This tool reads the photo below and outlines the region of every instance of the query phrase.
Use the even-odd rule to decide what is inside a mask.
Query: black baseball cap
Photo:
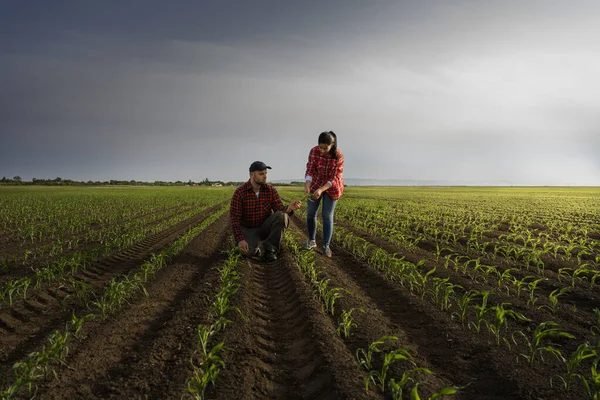
[[[266,165],[264,162],[260,161],[256,161],[252,163],[249,168],[249,172],[260,171],[266,170],[267,169],[271,169],[271,167]]]

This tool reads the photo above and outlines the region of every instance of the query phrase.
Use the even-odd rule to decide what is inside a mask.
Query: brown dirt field
[[[269,265],[249,259],[239,265],[241,288],[231,299],[240,312],[227,316],[233,321],[217,339],[225,342],[225,367],[207,397],[222,400],[237,399],[390,399],[372,385],[368,393],[364,388],[365,373],[358,369],[354,353],[384,335],[395,335],[399,340],[386,343],[385,351],[402,347],[411,350],[418,366],[432,369],[434,375],[418,374],[422,398],[446,386],[466,386],[455,399],[485,400],[588,399],[579,383],[570,394],[549,386],[550,377],[563,371],[550,356],[530,368],[523,362],[515,362],[521,348],[508,350],[505,346],[496,346],[491,334],[471,331],[427,299],[422,299],[353,257],[334,243],[332,259],[316,254],[316,264],[330,280],[330,287],[343,287],[349,291],[336,304],[336,318],[326,313],[286,248],[276,262]],[[227,257],[225,252],[233,245],[227,213],[196,238],[147,284],[148,297],[138,296],[107,320],[94,319],[86,323],[84,339],[71,343],[65,366],[56,369],[57,377],[40,383],[36,397],[40,399],[186,399],[186,380],[192,373],[190,362],[196,348],[195,327],[208,321],[209,308],[221,284],[217,268]],[[63,326],[69,314],[61,310],[51,293],[37,293],[9,311],[0,309],[0,377],[9,381],[11,365],[40,347],[48,333]],[[86,279],[97,282],[100,289],[116,274],[132,270],[148,254],[170,243],[182,233],[174,231],[134,250],[134,254],[115,257],[90,269]],[[347,340],[337,336],[336,329],[340,310],[354,308],[356,326]],[[562,314],[558,318],[563,329],[584,334],[585,328],[577,318],[571,321]],[[295,216],[289,228],[305,239],[304,222]],[[395,246],[355,230],[358,235],[391,251]],[[390,369],[389,376],[398,378],[407,366],[396,362]],[[468,284],[464,277],[443,269],[453,282]],[[546,320],[550,314],[540,309],[532,318]],[[469,288],[487,289],[483,282],[469,282]],[[509,299],[516,307],[527,307],[522,299]]]

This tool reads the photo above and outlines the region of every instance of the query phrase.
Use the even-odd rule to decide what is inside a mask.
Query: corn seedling
[[[197,341],[198,345],[202,351],[202,355],[206,356],[208,348],[208,344],[210,339],[216,332],[214,325],[207,326],[202,324],[197,325],[196,333]]]
[[[478,296],[483,294],[480,292],[475,290],[471,290],[466,292],[458,299],[457,303],[459,307],[460,312],[452,314],[459,317],[460,321],[464,324],[466,317],[467,312],[469,308],[469,304]]]
[[[566,364],[567,370],[566,376],[564,377],[557,375],[558,378],[562,381],[565,392],[570,391],[572,382],[574,378],[578,378],[582,380],[582,382],[587,379],[576,371],[583,360],[599,356],[598,355],[598,345],[592,346],[588,343],[584,343],[579,345],[575,352],[571,356],[569,360]],[[551,386],[552,384],[552,378],[551,380]]]
[[[594,400],[600,400],[600,371],[598,367],[598,364],[600,360],[600,356],[594,360],[594,361],[591,367],[591,375],[589,380],[584,378],[580,376],[583,383],[590,396],[594,396],[591,398]]]
[[[78,339],[81,339],[80,334],[81,328],[82,330],[83,325],[86,320],[94,318],[94,314],[88,314],[78,319],[73,311],[71,318],[71,319],[67,324],[66,331],[71,331],[73,332],[73,336]]]
[[[517,297],[520,297],[521,291],[524,286],[529,286],[529,284],[528,280],[530,279],[534,279],[534,277],[532,276],[526,276],[520,280],[516,279],[518,278],[513,278],[513,283],[516,289]]]
[[[504,270],[500,275],[497,282],[498,289],[502,290],[502,286],[504,282],[510,282],[514,279],[512,275],[511,274],[512,268],[507,268],[509,269]],[[509,285],[505,285],[507,294],[510,294]]]
[[[337,334],[341,337],[343,333],[344,338],[348,338],[350,335],[350,331],[353,327],[357,327],[357,325],[353,319],[352,314],[355,309],[353,308],[349,310],[343,310],[341,314],[340,320],[337,329]]]
[[[344,292],[348,292],[347,290],[340,288],[332,288],[326,292],[324,297],[323,300],[325,304],[325,308],[333,317],[334,315],[334,311],[335,311],[334,307],[336,300],[343,297],[341,292],[346,291]]]
[[[433,294],[432,295],[433,299],[436,304],[439,305],[442,311],[448,311],[451,305],[450,301],[453,296],[454,298],[454,288],[462,288],[461,286],[453,284],[449,282],[449,278],[440,278],[434,277],[432,280],[433,285],[433,289],[429,291]]]
[[[390,379],[388,383],[388,387],[390,390],[393,400],[401,400],[403,395],[404,390],[407,384],[416,380],[411,376],[418,372],[423,372],[429,374],[433,374],[433,372],[426,368],[415,368],[413,369],[404,371],[401,377],[397,380],[394,378]]]
[[[447,396],[456,394],[461,388],[457,387],[446,387],[441,390],[431,395],[427,400],[434,400],[441,396]],[[418,386],[421,382],[417,382],[413,388],[412,387],[410,399],[413,400],[422,400],[418,392]]]
[[[596,308],[592,311],[594,312],[596,318],[595,325],[591,327],[591,331],[593,335],[600,334],[600,309]]]
[[[543,352],[547,352],[553,354],[558,359],[563,362],[566,362],[560,350],[550,345],[543,345],[542,343],[545,339],[563,337],[570,339],[574,339],[574,336],[567,332],[560,331],[557,323],[550,321],[539,323],[536,328],[531,339],[531,341],[522,331],[517,331],[516,333],[521,335],[525,339],[529,352],[526,354],[519,354],[519,356],[524,358],[528,361],[530,366],[532,366],[538,353],[543,362]],[[516,343],[515,339],[512,340]]]
[[[381,352],[379,346],[383,345],[386,340],[398,340],[397,336],[384,336],[379,339],[369,344],[367,350],[360,348],[356,350],[356,356],[359,366],[369,372],[373,369],[372,364],[372,360],[373,354]]]
[[[556,289],[549,294],[549,305],[543,305],[539,307],[538,308],[538,309],[547,308],[554,314],[555,314],[557,309],[558,303],[558,297],[566,293],[571,289],[568,287],[562,287],[564,288],[560,288]]]
[[[473,326],[478,334],[480,331],[481,325],[486,315],[492,309],[487,307],[487,302],[490,292],[486,291],[478,292],[482,297],[482,301],[481,305],[476,305],[471,307],[475,310],[475,314],[477,319],[477,323],[471,322],[467,325],[469,327]]]
[[[528,284],[529,290],[529,298],[527,302],[528,305],[534,305],[537,300],[537,299],[534,295],[535,289],[536,291],[537,286],[541,281],[545,280],[545,278],[541,278],[531,282]]]
[[[414,365],[409,349],[400,348],[392,351],[384,355],[383,361],[382,365],[381,370],[376,370],[370,371],[368,376],[365,382],[366,389],[368,390],[369,383],[371,380],[374,384],[379,385],[382,392],[385,391],[385,384],[388,370],[390,365],[395,362],[400,360],[405,361],[409,361]]]
[[[508,318],[523,320],[521,321],[531,321],[522,314],[515,311],[509,309],[505,309],[504,306],[510,305],[510,303],[502,303],[491,308],[491,310],[495,311],[495,319],[493,324],[485,321],[489,332],[490,332],[495,336],[497,345],[501,344],[500,343],[500,336],[502,328],[506,328],[508,324]],[[504,337],[504,339],[510,349],[510,343]]]

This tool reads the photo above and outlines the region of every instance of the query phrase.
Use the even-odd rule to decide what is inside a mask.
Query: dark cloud
[[[321,130],[339,131],[341,146],[347,155],[346,176],[414,179],[497,179],[546,184],[600,182],[598,147],[598,87],[600,2],[567,3],[550,1],[516,2],[435,1],[418,3],[410,1],[256,2],[140,1],[114,2],[4,2],[0,18],[0,130],[7,133],[0,150],[0,174],[42,177],[41,173],[84,179],[195,179],[207,176],[233,180],[245,175],[249,161],[262,158],[277,166],[269,175],[273,178],[302,178],[306,154]]]

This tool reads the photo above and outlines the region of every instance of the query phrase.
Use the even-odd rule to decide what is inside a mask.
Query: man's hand
[[[297,200],[293,202],[287,207],[286,212],[290,212],[298,209],[301,208],[302,202],[299,200]]]
[[[248,243],[244,240],[240,240],[242,241],[238,242],[238,246],[242,254],[247,254],[249,250]]]

